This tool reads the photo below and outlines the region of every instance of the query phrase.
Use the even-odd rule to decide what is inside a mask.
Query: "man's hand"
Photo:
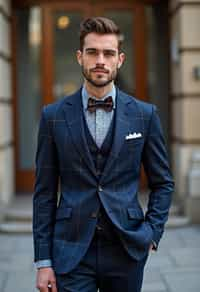
[[[41,292],[57,292],[56,281],[55,275],[53,269],[50,267],[47,267],[43,268],[39,268],[37,272],[36,288]]]
[[[154,246],[153,243],[151,243],[149,248],[149,252],[153,251]]]

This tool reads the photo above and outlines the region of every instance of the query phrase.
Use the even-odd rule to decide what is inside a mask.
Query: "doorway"
[[[150,70],[148,59],[148,48],[151,45],[148,38],[150,34],[147,26],[149,19],[149,8],[154,6],[147,6],[141,1],[122,1],[109,1],[93,4],[89,1],[80,2],[74,1],[55,3],[42,3],[38,6],[31,5],[20,5],[14,9],[14,24],[16,37],[13,42],[15,54],[15,73],[14,77],[15,99],[15,129],[16,147],[15,151],[16,163],[16,185],[17,191],[32,192],[34,183],[34,171],[38,124],[40,116],[41,108],[44,104],[51,103],[77,90],[82,85],[82,77],[79,65],[77,64],[75,55],[76,51],[79,47],[79,36],[78,38],[79,25],[83,18],[96,15],[106,16],[112,19],[120,26],[125,40],[123,49],[126,54],[127,60],[120,70],[117,80],[117,84],[119,88],[132,95],[144,101],[151,101],[149,86],[150,82],[149,75]],[[26,1],[18,1],[22,3]]]

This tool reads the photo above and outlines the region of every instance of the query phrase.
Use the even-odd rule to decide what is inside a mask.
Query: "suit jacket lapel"
[[[116,110],[114,135],[111,149],[110,154],[107,160],[103,173],[101,177],[101,184],[108,175],[109,171],[112,167],[113,163],[118,156],[121,148],[125,140],[125,137],[127,133],[127,129],[129,129],[128,114],[128,104],[132,102],[131,98],[122,92],[117,89]]]
[[[83,111],[81,97],[81,88],[78,92],[71,96],[67,97],[64,107],[65,117],[65,119],[70,131],[74,145],[81,156],[85,163],[95,176],[96,176],[96,172],[94,163],[90,154],[84,131],[83,116]]]

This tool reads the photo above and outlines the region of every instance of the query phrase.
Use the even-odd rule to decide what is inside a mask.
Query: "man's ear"
[[[125,60],[125,54],[124,53],[120,53],[119,56],[118,69],[121,67]]]
[[[82,66],[82,51],[78,50],[77,50],[76,54],[77,60],[80,66]]]

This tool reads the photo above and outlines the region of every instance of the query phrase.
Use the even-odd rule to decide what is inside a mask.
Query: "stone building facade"
[[[11,11],[10,2],[5,0],[1,0],[0,3],[0,204],[5,204],[9,203],[12,199],[15,193],[14,166],[14,149],[13,126],[12,96],[12,69],[11,46]]]
[[[168,70],[169,82],[168,86],[163,87],[164,95],[160,102],[160,106],[166,102],[170,112],[168,119],[167,127],[168,143],[171,154],[171,160],[176,186],[176,192],[173,198],[181,208],[182,213],[188,216],[192,222],[200,222],[200,215],[197,213],[200,208],[200,162],[198,164],[200,148],[200,41],[200,0],[172,0],[166,3],[167,10],[167,23],[169,34],[167,35],[169,56],[165,55],[166,70]],[[0,205],[7,205],[21,190],[18,186],[18,177],[16,169],[17,153],[16,149],[17,145],[18,133],[16,129],[16,113],[15,108],[16,100],[16,84],[14,70],[16,65],[15,42],[15,22],[13,25],[13,16],[15,12],[15,8],[14,1],[6,0],[0,0]],[[145,3],[155,5],[158,1],[144,1]],[[163,18],[158,15],[156,25],[159,26],[159,22]],[[71,82],[68,86],[73,90],[74,86]],[[47,5],[47,1],[41,1]],[[70,7],[71,1],[67,1]],[[163,115],[163,123],[166,119]],[[162,22],[162,26],[167,24]],[[141,96],[145,94],[141,92]],[[36,1],[38,6],[39,1]],[[139,1],[132,1],[136,3]]]
[[[170,38],[171,44],[175,46],[173,56],[171,54],[171,89],[172,117],[172,142],[171,146],[173,150],[173,169],[176,185],[176,193],[183,210],[193,221],[200,221],[199,209],[200,207],[200,183],[195,185],[198,195],[193,195],[189,187],[190,173],[193,167],[192,158],[195,152],[200,152],[200,93],[200,33],[199,29],[200,25],[200,1],[186,1],[180,0],[178,1],[171,1],[170,10],[170,21],[171,31]]]

